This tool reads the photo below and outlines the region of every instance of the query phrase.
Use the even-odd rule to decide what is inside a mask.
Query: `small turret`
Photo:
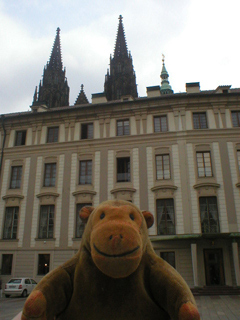
[[[168,94],[172,94],[173,92],[173,91],[169,83],[168,79],[169,75],[166,69],[165,64],[165,57],[166,56],[162,55],[162,63],[163,61],[162,69],[160,77],[162,79],[161,83],[161,87],[160,89],[161,95]]]
[[[84,91],[84,87],[82,83],[81,88],[81,89],[77,99],[76,100],[75,104],[73,105],[88,104],[89,102],[86,96]]]

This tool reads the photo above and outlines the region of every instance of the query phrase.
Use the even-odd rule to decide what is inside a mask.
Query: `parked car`
[[[10,297],[10,295],[16,295],[24,297],[27,297],[31,292],[37,284],[38,283],[34,280],[29,278],[12,278],[5,284],[5,288],[4,293],[6,298]]]

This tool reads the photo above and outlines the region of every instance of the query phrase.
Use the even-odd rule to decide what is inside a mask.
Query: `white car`
[[[24,297],[27,297],[35,287],[37,284],[38,283],[34,280],[29,278],[12,278],[5,284],[5,288],[4,293],[6,298],[10,297],[10,295],[16,295]]]

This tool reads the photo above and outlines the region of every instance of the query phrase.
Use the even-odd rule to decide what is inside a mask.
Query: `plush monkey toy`
[[[22,315],[22,320],[48,320],[52,319],[81,320],[177,320],[200,320],[200,318],[193,295],[185,282],[175,269],[155,254],[148,236],[147,228],[151,227],[153,223],[153,217],[151,213],[145,211],[141,212],[136,206],[129,202],[123,201],[105,201],[96,208],[90,207],[81,208],[80,216],[83,221],[87,222],[78,253],[70,260],[45,276],[39,283],[26,301]]]

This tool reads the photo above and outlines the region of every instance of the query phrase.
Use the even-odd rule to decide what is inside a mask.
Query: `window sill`
[[[57,239],[55,238],[35,238],[35,241],[45,241],[43,242],[50,241],[54,241]]]
[[[5,241],[14,242],[19,242],[19,239],[12,239],[8,238],[10,239],[0,239],[0,242],[7,242]]]
[[[82,240],[82,236],[81,238],[77,237],[73,237],[75,238],[72,238],[72,241],[80,242]]]

